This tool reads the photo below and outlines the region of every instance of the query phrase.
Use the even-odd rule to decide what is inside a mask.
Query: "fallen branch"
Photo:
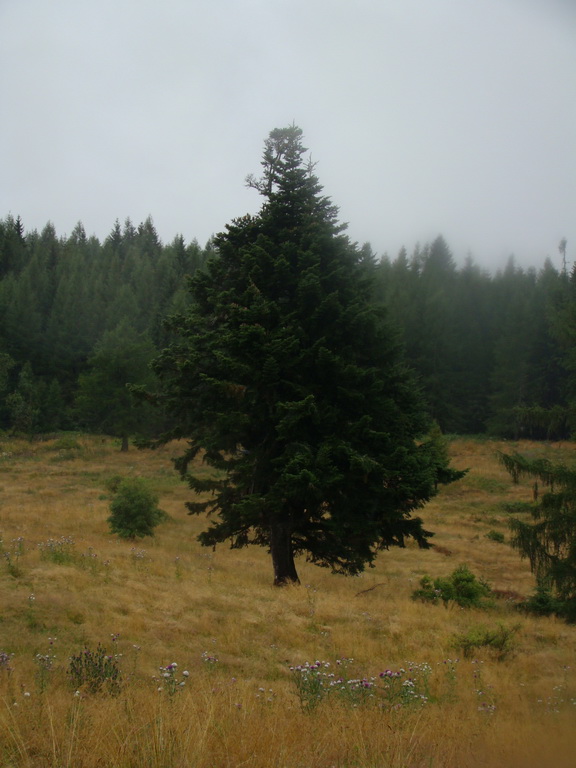
[[[375,589],[380,586],[385,586],[385,582],[381,582],[369,588],[356,593],[356,597],[371,591]]]

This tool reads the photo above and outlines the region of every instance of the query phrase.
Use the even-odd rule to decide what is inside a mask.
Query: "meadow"
[[[574,463],[576,445],[456,439],[449,444],[453,465],[471,469],[464,479],[446,488],[421,512],[427,527],[436,533],[430,551],[411,546],[381,553],[375,566],[359,577],[338,576],[298,559],[301,586],[274,588],[268,554],[262,549],[203,549],[195,539],[205,521],[187,515],[184,505],[191,493],[173,470],[171,460],[182,449],[175,443],[155,451],[120,452],[113,440],[78,435],[34,443],[0,437],[0,588],[0,768],[233,768],[511,768],[572,767],[576,750],[576,628],[555,618],[530,616],[517,608],[536,586],[528,565],[510,546],[505,503],[532,498],[530,481],[514,485],[495,457],[498,450],[515,450]],[[108,532],[109,481],[114,475],[146,477],[168,516],[152,538],[126,542]],[[462,564],[491,585],[494,599],[486,609],[422,603],[410,597],[424,575],[447,576]]]

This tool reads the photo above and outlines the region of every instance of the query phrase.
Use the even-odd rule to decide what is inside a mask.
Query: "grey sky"
[[[104,239],[117,219],[138,223],[151,214],[162,240],[169,241],[178,233],[203,243],[233,218],[259,209],[258,194],[243,187],[246,174],[259,172],[263,140],[271,129],[295,122],[302,128],[321,182],[349,226],[350,237],[391,255],[443,233],[459,263],[470,252],[477,263],[491,268],[503,266],[512,252],[521,265],[542,265],[547,254],[559,265],[558,242],[567,237],[569,260],[576,260],[576,2],[572,0],[97,0],[0,0],[0,216],[21,214],[26,229],[41,228],[51,219],[59,234],[68,234],[80,219],[89,233]]]

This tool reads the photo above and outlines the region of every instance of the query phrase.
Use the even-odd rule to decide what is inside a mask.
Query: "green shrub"
[[[132,539],[154,535],[154,529],[165,517],[165,513],[158,508],[158,498],[141,478],[126,478],[120,482],[110,505],[110,514],[108,521],[111,532],[118,534],[121,538]]]
[[[489,629],[485,627],[478,627],[472,628],[466,632],[455,636],[451,645],[457,650],[461,650],[465,657],[470,657],[476,649],[485,648],[495,652],[498,660],[502,660],[508,656],[515,648],[514,637],[519,629],[519,624],[512,627],[507,627],[500,625],[495,629]]]
[[[115,474],[108,478],[105,482],[105,486],[109,493],[113,494],[116,493],[120,484],[124,480],[123,476],[119,474]]]
[[[505,538],[503,533],[495,530],[491,530],[485,535],[488,539],[498,543],[504,543]]]
[[[437,604],[440,600],[445,604],[452,601],[463,607],[472,607],[483,608],[491,606],[491,601],[487,599],[491,594],[491,587],[483,580],[479,579],[470,571],[466,565],[460,565],[449,577],[433,579],[426,574],[420,581],[420,589],[414,591],[412,595],[413,599]]]
[[[73,688],[91,693],[105,692],[116,695],[120,691],[122,678],[117,655],[110,655],[99,643],[95,651],[86,648],[78,654],[71,657],[68,672],[68,676]]]
[[[558,602],[560,602],[560,608],[558,612],[558,615],[565,620],[570,623],[576,623],[576,597],[571,597]]]
[[[81,445],[75,437],[70,435],[66,435],[57,439],[52,446],[53,450],[64,451],[78,451],[82,449]]]
[[[63,536],[58,539],[49,539],[38,544],[41,559],[47,561],[62,565],[67,565],[75,563],[77,559],[77,555],[75,549],[75,543],[72,537],[68,536]]]
[[[563,603],[553,593],[550,584],[546,582],[540,581],[537,586],[532,596],[519,605],[520,610],[531,614],[540,616],[561,615],[563,611]]]

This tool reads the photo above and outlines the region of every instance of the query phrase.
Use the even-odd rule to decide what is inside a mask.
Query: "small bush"
[[[1,535],[0,536],[0,554],[3,558],[6,566],[7,571],[12,578],[20,578],[23,576],[23,572],[20,566],[20,558],[24,553],[24,538],[20,536],[12,540],[8,548],[5,548]]]
[[[74,564],[77,558],[75,548],[75,544],[73,538],[68,536],[63,536],[58,539],[49,539],[38,544],[38,548],[40,552],[40,556],[43,561],[47,561],[62,565]]]
[[[53,450],[64,451],[78,451],[82,449],[81,445],[75,437],[68,435],[60,437],[56,440],[52,446]]]
[[[483,627],[479,627],[473,628],[466,632],[455,636],[452,644],[455,649],[461,651],[465,657],[470,657],[476,649],[486,648],[495,652],[498,660],[502,660],[508,656],[515,647],[514,638],[519,629],[519,624],[512,627],[507,627],[500,625],[495,629],[490,629]]]
[[[116,655],[110,655],[99,643],[95,651],[86,648],[76,655],[71,657],[68,671],[68,675],[73,688],[91,693],[104,692],[117,695],[121,687],[121,673]]]
[[[154,529],[165,517],[165,513],[158,508],[158,497],[151,491],[143,480],[138,478],[126,478],[120,482],[110,505],[111,515],[107,518],[111,532],[118,534],[121,538],[132,539],[154,535]]]
[[[523,604],[523,608],[526,612],[541,616],[547,616],[558,613],[560,609],[560,603],[553,595],[549,586],[544,584],[539,584],[536,589],[533,595]]]
[[[533,594],[526,600],[517,605],[518,609],[526,613],[538,616],[556,616],[564,620],[569,623],[576,623],[576,597],[562,597],[558,595],[548,581],[540,580]]]
[[[4,651],[0,651],[0,670],[4,670],[6,673],[10,673],[12,670],[10,663],[11,660],[14,655],[13,653],[8,653]]]
[[[299,700],[304,712],[311,712],[323,701],[327,699],[336,700],[352,708],[363,706],[376,705],[388,709],[412,706],[421,706],[429,702],[428,680],[432,669],[427,663],[417,664],[411,662],[397,670],[388,669],[380,673],[378,677],[355,674],[348,676],[353,659],[338,659],[333,672],[330,662],[321,661],[290,667]]]
[[[503,533],[495,530],[491,530],[486,534],[486,538],[492,541],[499,543],[504,543],[505,538]]]
[[[116,474],[108,478],[105,482],[105,486],[109,493],[116,493],[120,484],[124,479],[122,475]]]
[[[426,574],[420,581],[420,589],[413,592],[412,597],[414,599],[437,604],[440,600],[445,604],[452,601],[463,607],[485,608],[491,606],[491,601],[486,599],[491,595],[491,587],[483,580],[479,579],[470,571],[466,565],[460,565],[449,577],[433,579]]]

